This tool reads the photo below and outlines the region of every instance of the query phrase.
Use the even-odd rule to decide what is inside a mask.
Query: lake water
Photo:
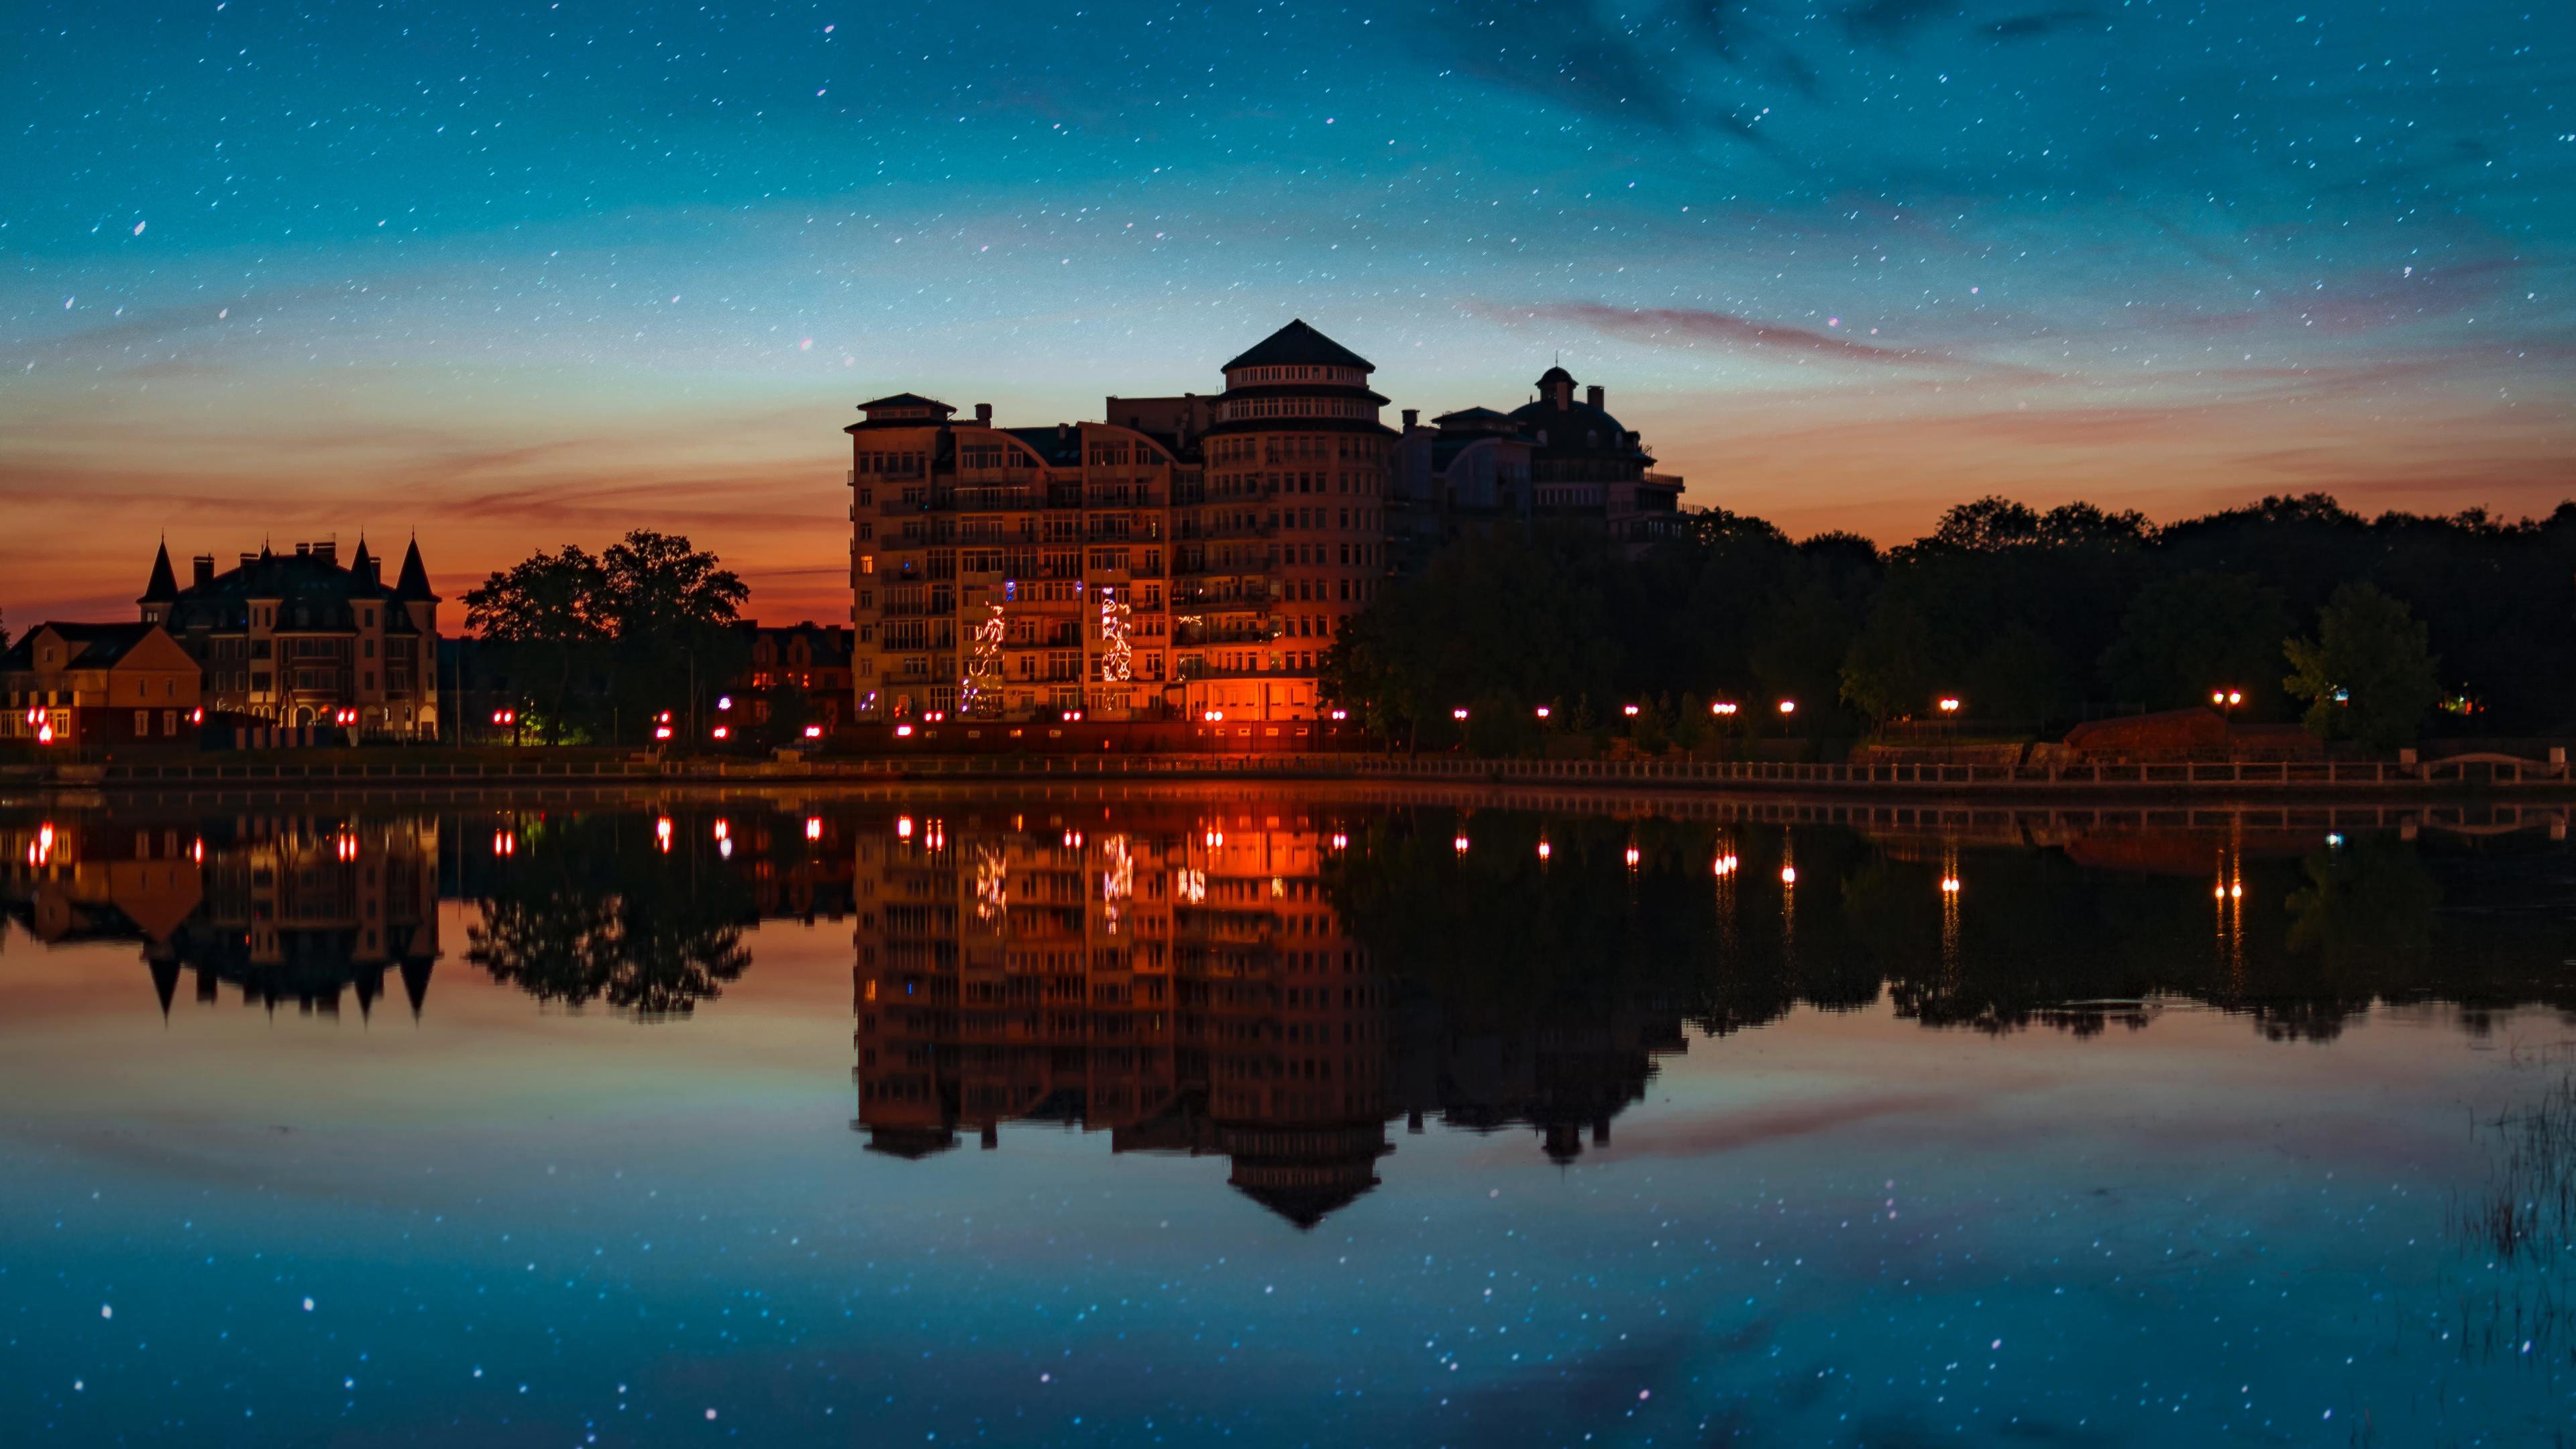
[[[2575,1422],[2576,859],[2544,829],[2483,838],[2286,830],[1861,832],[1208,796],[600,808],[0,813],[0,1444],[1148,1444],[2561,1444]]]

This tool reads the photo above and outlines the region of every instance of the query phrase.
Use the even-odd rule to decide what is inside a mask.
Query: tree
[[[548,743],[559,743],[574,706],[576,680],[586,667],[597,668],[600,646],[611,637],[611,623],[603,615],[601,593],[606,574],[601,562],[577,546],[567,544],[556,554],[540,550],[506,571],[493,571],[483,584],[465,594],[468,626],[484,640],[507,647],[523,668],[510,671],[523,685],[533,678],[543,689],[539,713]]]
[[[2263,586],[2254,576],[2195,570],[2146,584],[2132,599],[2124,617],[2121,636],[2101,659],[2101,672],[2116,697],[2141,702],[2152,708],[2179,708],[2208,698],[2214,689],[2240,689],[2260,700],[2272,696],[2272,671],[2279,641],[2290,629],[2280,591]]]
[[[2346,583],[2319,613],[2319,638],[2284,641],[2292,672],[2282,683],[2292,696],[2309,701],[2304,721],[2310,732],[2322,738],[2352,738],[2374,748],[2391,748],[2411,741],[2421,720],[2439,696],[2438,665],[2428,646],[2428,632],[2404,601],[2390,597],[2367,583]]]
[[[639,723],[659,710],[693,706],[694,698],[735,678],[748,663],[748,640],[734,625],[750,592],[738,575],[721,567],[716,553],[695,549],[687,537],[637,529],[603,552],[600,610],[613,629],[621,714]]]
[[[747,659],[747,642],[735,625],[749,588],[712,553],[694,548],[686,537],[637,529],[596,557],[569,543],[556,553],[539,551],[466,594],[468,624],[481,638],[508,651],[507,674],[521,688],[535,691],[534,705],[549,742],[560,742],[567,728],[586,728],[603,736],[642,726],[656,711],[685,709],[692,680],[701,695],[736,677]]]

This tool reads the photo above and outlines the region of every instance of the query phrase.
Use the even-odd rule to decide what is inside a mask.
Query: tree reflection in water
[[[468,962],[539,999],[579,1009],[597,1001],[644,1022],[689,1015],[699,1002],[717,999],[752,963],[742,932],[759,916],[750,891],[708,829],[675,830],[666,838],[627,815],[557,817],[518,825],[507,867],[481,872],[477,923],[468,927]]]

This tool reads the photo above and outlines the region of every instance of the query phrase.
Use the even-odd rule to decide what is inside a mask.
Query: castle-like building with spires
[[[1250,736],[1256,724],[1328,717],[1320,663],[1342,625],[1431,549],[1459,536],[1548,519],[1598,528],[1638,549],[1676,526],[1682,479],[1658,473],[1640,438],[1606,411],[1604,390],[1551,366],[1530,403],[1509,413],[1476,407],[1387,427],[1370,362],[1299,319],[1224,364],[1221,394],[1107,398],[1102,421],[1013,428],[908,391],[865,402],[850,434],[855,718],[885,724],[944,719],[1184,720]]]
[[[333,542],[296,543],[292,553],[242,552],[236,567],[218,573],[213,555],[195,556],[190,581],[182,587],[162,544],[139,604],[142,623],[163,628],[202,670],[202,700],[207,710],[286,727],[313,725],[350,729],[369,736],[436,738],[440,712],[438,604],[414,540],[390,585],[362,538],[344,565]]]

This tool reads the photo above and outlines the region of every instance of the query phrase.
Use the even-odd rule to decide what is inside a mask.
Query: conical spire
[[[138,599],[138,603],[165,603],[175,601],[178,591],[165,540],[158,548],[145,593]]]
[[[432,964],[429,960],[414,959],[404,961],[399,968],[414,1021],[419,1021],[424,1005]]]
[[[170,1017],[181,967],[175,959],[153,959],[148,963],[156,995],[165,1021]]]
[[[415,536],[408,545],[395,588],[395,596],[398,600],[438,602],[438,598],[431,589]]]

